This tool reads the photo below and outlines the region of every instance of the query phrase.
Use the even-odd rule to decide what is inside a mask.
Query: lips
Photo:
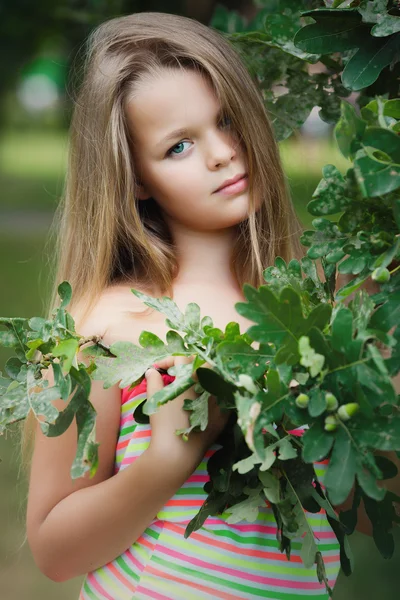
[[[216,189],[214,193],[219,191],[224,188],[235,183],[240,180],[246,176],[246,173],[242,173],[230,179],[225,181],[220,187]]]

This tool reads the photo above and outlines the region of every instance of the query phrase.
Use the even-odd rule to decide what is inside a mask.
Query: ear
[[[137,199],[141,200],[145,200],[150,198],[151,196],[151,194],[147,192],[145,186],[142,184],[138,182],[136,190],[136,195]]]

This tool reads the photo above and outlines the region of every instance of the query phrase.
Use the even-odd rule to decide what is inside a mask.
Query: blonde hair
[[[154,296],[167,295],[173,298],[173,282],[178,270],[177,258],[169,229],[157,204],[152,198],[143,202],[137,202],[138,177],[132,158],[132,141],[127,124],[125,106],[140,81],[164,68],[196,69],[208,78],[225,113],[229,116],[247,155],[248,165],[250,206],[248,219],[237,225],[238,233],[232,255],[231,268],[241,288],[245,282],[257,287],[265,283],[262,270],[273,264],[276,255],[288,260],[303,255],[298,238],[302,229],[292,206],[276,140],[257,82],[253,81],[238,52],[221,33],[187,17],[155,12],[142,12],[112,19],[100,25],[90,34],[83,70],[83,80],[76,98],[70,129],[68,164],[63,194],[52,227],[57,232],[54,285],[48,308],[49,317],[59,302],[57,286],[66,279],[72,284],[73,297],[68,309],[71,313],[76,305],[85,306],[81,318],[86,317],[103,290],[115,282],[128,283]],[[23,448],[35,421],[31,413],[25,421],[22,438]],[[261,199],[260,209],[254,210],[255,198]]]

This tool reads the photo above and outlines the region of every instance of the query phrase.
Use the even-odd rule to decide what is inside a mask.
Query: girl
[[[279,255],[287,260],[301,254],[297,241],[301,229],[293,212],[274,137],[261,94],[235,50],[219,33],[191,19],[164,13],[141,13],[109,20],[90,35],[84,76],[71,123],[69,162],[64,197],[59,209],[58,266],[51,310],[56,304],[56,285],[66,278],[73,286],[73,304],[69,307],[80,335],[101,335],[106,345],[122,339],[137,343],[141,331],[145,329],[163,337],[168,329],[163,314],[146,309],[130,290],[139,289],[154,296],[170,295],[182,309],[193,300],[222,330],[229,321],[237,321],[244,332],[251,324],[235,312],[234,303],[244,300],[242,288],[245,281],[257,287],[265,282],[261,273]],[[305,570],[299,555],[299,545],[295,543],[290,563],[279,550],[272,510],[265,505],[255,523],[226,524],[226,514],[208,519],[202,528],[184,540],[185,527],[206,499],[207,461],[219,445],[215,443],[227,420],[211,405],[210,425],[204,432],[192,434],[186,444],[174,432],[189,423],[182,405],[184,397],[196,398],[193,388],[151,416],[150,426],[134,423],[132,414],[137,404],[174,379],[153,369],[146,380],[134,389],[102,388],[102,382],[93,381],[90,399],[97,411],[96,438],[100,445],[97,476],[71,480],[70,469],[76,450],[76,423],[58,438],[45,438],[38,426],[31,467],[27,520],[27,537],[37,566],[50,578],[60,582],[86,573],[79,599],[129,600],[134,599],[256,599],[327,598],[325,587],[317,582],[315,568]],[[339,569],[338,547],[323,513],[308,517],[318,536],[332,587]],[[172,357],[155,366],[166,369],[191,357]],[[61,400],[54,404],[62,411],[66,404]]]

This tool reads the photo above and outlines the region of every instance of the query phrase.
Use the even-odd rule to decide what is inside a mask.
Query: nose
[[[207,153],[208,151],[208,166],[211,170],[230,163],[233,158],[235,158],[237,153],[237,142],[231,132],[222,132],[220,131],[210,137]]]

